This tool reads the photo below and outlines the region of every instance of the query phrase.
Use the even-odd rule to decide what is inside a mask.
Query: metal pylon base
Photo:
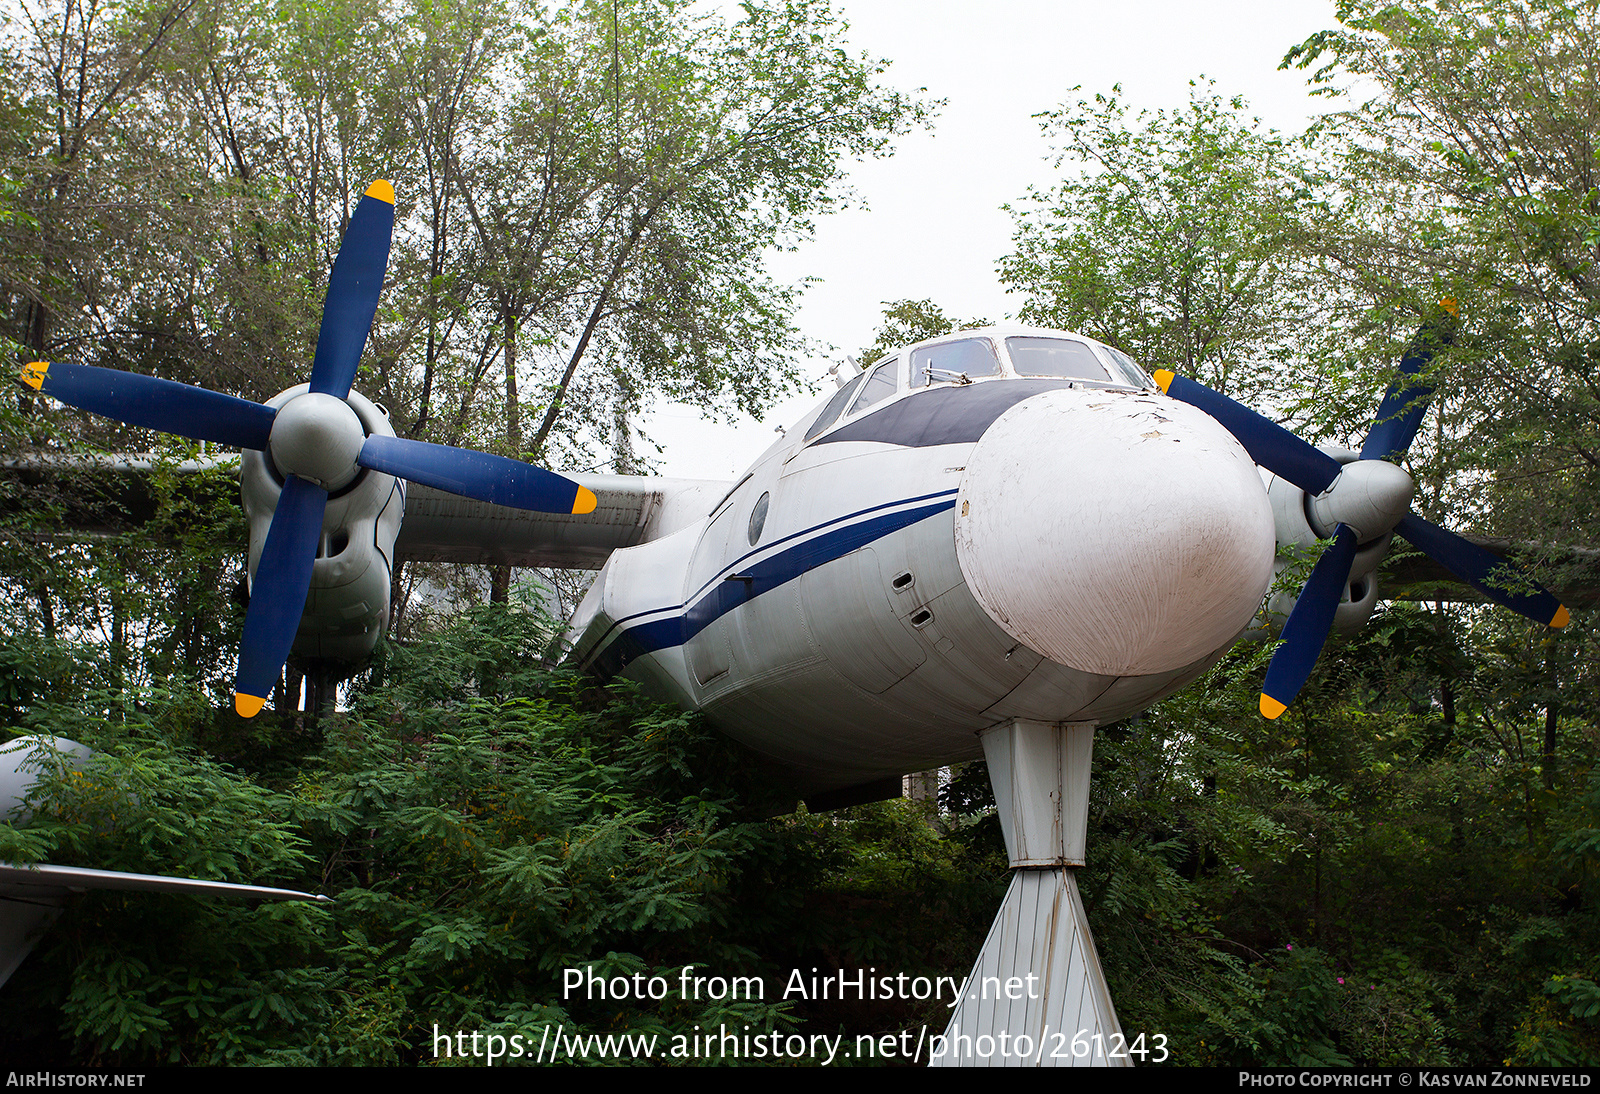
[[[1072,869],[1065,868],[1018,869],[967,982],[965,993],[943,1036],[943,1054],[930,1059],[931,1066],[1129,1066],[1121,1031],[1096,952]]]

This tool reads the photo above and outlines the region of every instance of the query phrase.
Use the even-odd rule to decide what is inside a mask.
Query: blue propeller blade
[[[592,492],[566,477],[525,463],[491,454],[388,436],[370,435],[357,459],[360,466],[486,502],[540,512],[583,514],[593,511],[598,501]]]
[[[349,222],[330,276],[312,370],[309,390],[343,399],[349,394],[374,316],[387,267],[394,219],[394,192],[389,182],[380,180],[370,185]]]
[[[1416,435],[1434,390],[1432,384],[1416,381],[1417,377],[1432,360],[1438,348],[1449,344],[1451,335],[1449,324],[1443,320],[1425,322],[1402,358],[1397,377],[1386,392],[1360,454],[1361,459],[1397,460],[1405,455]],[[1447,313],[1453,302],[1441,302]]]
[[[1282,632],[1282,641],[1269,666],[1260,701],[1260,712],[1267,718],[1276,718],[1290,705],[1309,677],[1325,643],[1351,571],[1357,545],[1355,533],[1342,523],[1335,527],[1333,543],[1324,550],[1300,594]]]
[[[1570,620],[1569,612],[1554,596],[1527,577],[1519,568],[1461,537],[1408,512],[1396,527],[1396,532],[1490,600],[1537,622],[1556,628],[1564,627]]]
[[[278,678],[296,635],[306,602],[328,497],[324,489],[291,475],[286,478],[255,573],[244,627],[236,683],[235,707],[239,714],[248,718],[258,713]]]
[[[248,449],[265,450],[276,411],[261,404],[177,382],[143,375],[90,366],[52,362],[33,362],[24,367],[21,377],[29,386],[70,406],[133,425],[199,440]]]
[[[1224,426],[1246,450],[1254,462],[1315,496],[1322,493],[1341,472],[1339,462],[1260,414],[1201,384],[1163,369],[1154,374],[1156,381],[1168,395],[1200,408]]]
[[[245,718],[259,713],[277,680],[298,632],[310,585],[329,494],[320,486],[291,474],[286,477],[254,576],[236,679],[235,708]],[[93,367],[35,362],[24,367],[21,378],[26,384],[67,404],[138,426],[265,452],[278,412],[266,406],[170,381]],[[381,179],[369,187],[352,216],[330,275],[309,389],[342,400],[348,397],[375,313],[388,264],[394,217],[393,186]],[[359,455],[360,466],[495,504],[543,512],[585,514],[597,508],[596,494],[567,478],[512,459],[387,436],[369,436]]]

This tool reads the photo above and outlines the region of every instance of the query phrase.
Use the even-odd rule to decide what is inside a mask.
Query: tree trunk
[[[1548,789],[1553,786],[1555,759],[1558,741],[1559,706],[1557,696],[1557,677],[1555,661],[1555,649],[1553,645],[1547,648],[1546,667],[1551,693],[1546,709],[1542,747],[1541,767],[1544,785]]]
[[[513,457],[520,458],[522,442],[517,376],[517,317],[514,310],[508,304],[502,306],[505,335],[504,351],[506,376],[506,432],[509,451]]]
[[[398,639],[403,613],[406,606],[402,576],[406,564],[404,560],[395,562],[391,575],[390,604],[387,626],[387,634],[392,641]]]
[[[514,458],[521,458],[521,433],[517,383],[517,354],[516,350],[517,316],[509,304],[502,302],[502,317],[505,333],[504,350],[506,377],[506,437],[509,454]],[[490,603],[508,603],[511,580],[511,567],[504,565],[490,565]]]
[[[610,302],[611,295],[626,269],[634,249],[658,211],[671,194],[663,197],[637,220],[628,239],[620,250],[590,312],[589,318],[529,447],[531,453],[540,454],[564,401],[565,395],[591,339]]]

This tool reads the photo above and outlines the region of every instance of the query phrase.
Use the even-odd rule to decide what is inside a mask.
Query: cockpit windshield
[[[898,358],[891,358],[877,364],[863,385],[859,398],[852,404],[850,412],[854,413],[885,399],[895,394],[898,380]]]
[[[1101,345],[1101,350],[1127,377],[1129,383],[1142,388],[1149,388],[1153,382],[1144,369],[1128,356],[1115,348],[1107,345]]]
[[[915,388],[926,386],[931,381],[959,381],[1000,375],[1000,365],[992,344],[988,338],[970,338],[936,344],[912,351],[910,366],[910,387]]]
[[[1025,377],[1046,377],[1082,380],[1105,383],[1114,381],[1109,369],[1085,342],[1060,338],[1018,336],[1005,338],[1006,347],[1017,373]]]
[[[842,412],[846,404],[860,387],[866,376],[864,371],[839,389],[832,397],[804,435],[804,440],[811,440],[833,424]]]
[[[1152,390],[1156,384],[1136,362],[1113,347],[1064,331],[1008,334],[1004,330],[961,332],[946,339],[884,356],[838,389],[804,431],[804,440],[811,441],[844,419],[854,419],[898,397],[932,387],[964,386],[978,380],[1011,376],[1141,390]]]

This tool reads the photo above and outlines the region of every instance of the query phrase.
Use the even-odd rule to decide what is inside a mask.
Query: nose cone
[[[958,560],[970,589],[996,622],[1015,638],[1054,661],[1087,672],[1111,676],[1144,675],[1175,670],[1223,647],[1251,621],[1270,582],[1276,542],[1270,506],[1255,464],[1224,428],[1198,408],[1161,396],[1063,388],[1023,401],[997,419],[975,447],[960,486],[955,523]]]

